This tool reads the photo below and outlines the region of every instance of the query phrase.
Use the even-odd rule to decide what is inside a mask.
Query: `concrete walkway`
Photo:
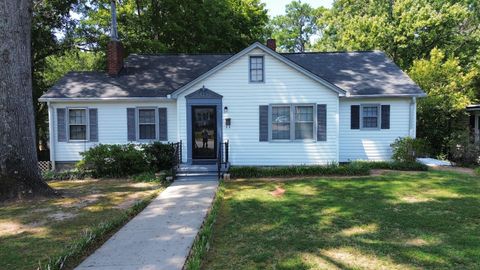
[[[129,270],[133,269],[152,270],[159,270],[182,269],[194,240],[212,203],[219,181],[191,181],[176,181],[160,194],[151,204],[116,233],[102,246],[78,266],[77,270],[93,269],[106,270]]]

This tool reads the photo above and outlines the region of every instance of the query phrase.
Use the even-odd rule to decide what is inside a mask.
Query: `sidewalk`
[[[102,246],[80,264],[76,269],[81,270],[91,269],[100,270],[129,270],[133,269],[152,270],[168,270],[173,269],[181,270],[195,238],[211,205],[218,186],[218,181],[177,181],[164,190],[151,204],[116,233]]]

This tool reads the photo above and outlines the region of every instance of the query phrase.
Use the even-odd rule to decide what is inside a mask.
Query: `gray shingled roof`
[[[105,98],[128,97],[164,97],[190,82],[232,56],[234,54],[178,54],[164,54],[162,55],[130,55],[125,62],[125,67],[119,76],[112,77],[103,72],[70,72],[57,82],[42,98]],[[420,95],[424,92],[384,54],[384,53],[376,52],[369,52],[308,53],[280,54],[323,79],[346,91],[351,95]]]

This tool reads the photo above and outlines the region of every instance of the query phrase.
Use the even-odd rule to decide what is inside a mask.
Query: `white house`
[[[98,144],[120,144],[156,141],[169,142],[182,142],[182,162],[189,163],[216,161],[221,142],[229,140],[229,160],[232,165],[280,165],[323,164],[356,160],[388,160],[391,156],[390,144],[398,137],[407,136],[415,137],[416,115],[416,98],[426,95],[404,72],[383,53],[378,51],[319,53],[279,53],[275,51],[275,40],[269,40],[265,46],[257,42],[235,54],[185,54],[129,55],[123,64],[123,47],[119,41],[110,41],[108,56],[108,72],[71,72],[61,79],[39,100],[48,103],[49,113],[51,158],[57,165],[81,160],[80,152]]]

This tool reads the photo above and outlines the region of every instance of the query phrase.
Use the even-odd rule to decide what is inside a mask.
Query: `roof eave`
[[[60,98],[42,97],[38,99],[41,102],[80,102],[101,101],[163,101],[174,100],[170,97],[169,96],[165,97],[106,97],[78,98]]]
[[[401,98],[401,97],[405,98],[414,97],[418,98],[422,98],[428,96],[424,93],[421,93],[417,94],[380,94],[360,95],[348,95],[344,97],[347,98]]]

